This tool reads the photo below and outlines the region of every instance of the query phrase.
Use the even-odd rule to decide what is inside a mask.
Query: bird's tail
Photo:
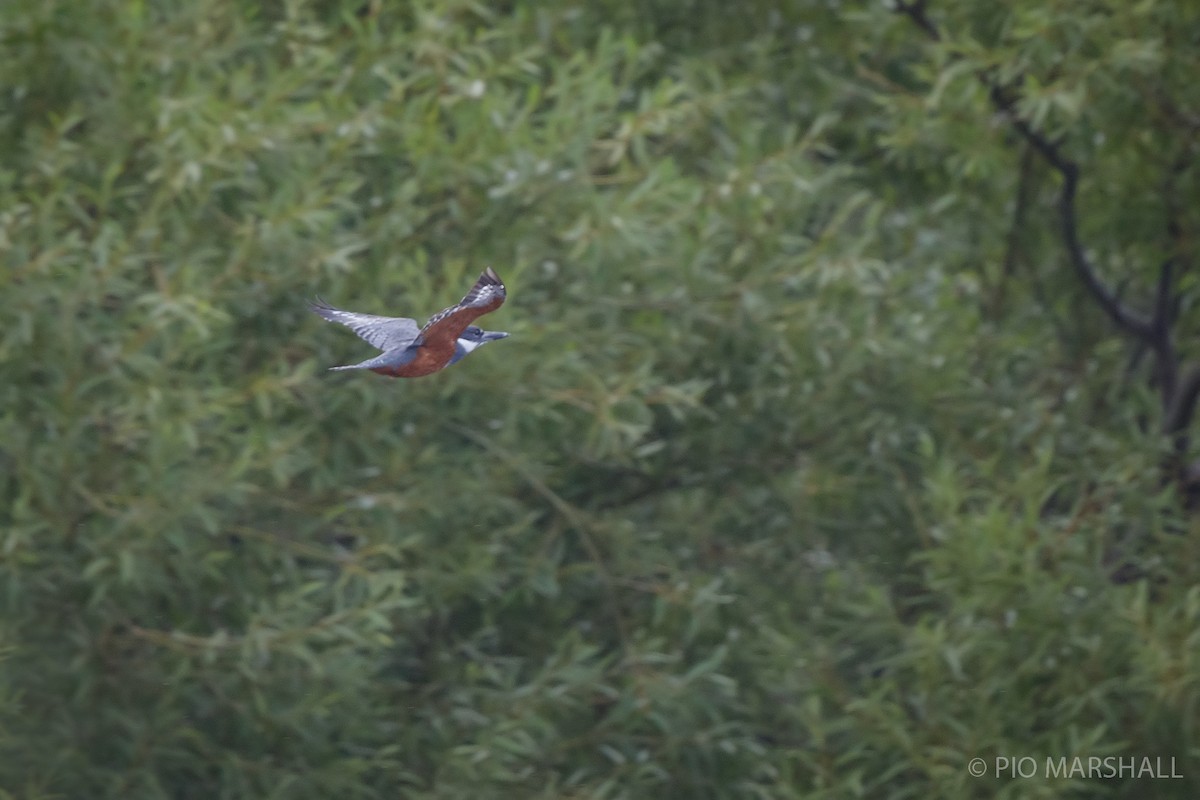
[[[389,350],[377,356],[355,364],[330,367],[329,369],[337,371],[344,370],[370,369],[399,366],[407,362],[404,356],[404,351],[400,350]]]

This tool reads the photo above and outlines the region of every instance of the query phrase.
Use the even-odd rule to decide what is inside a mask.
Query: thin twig
[[[999,314],[1003,306],[1008,284],[1016,273],[1021,247],[1021,235],[1026,223],[1026,213],[1033,197],[1033,149],[1026,146],[1021,152],[1013,212],[1008,232],[1005,238],[1005,246],[999,283],[994,291],[992,303],[994,314]]]

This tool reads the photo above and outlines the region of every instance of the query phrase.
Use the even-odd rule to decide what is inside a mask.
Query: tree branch
[[[1027,146],[1022,149],[1020,160],[1013,212],[1008,231],[1005,237],[1005,246],[998,286],[994,290],[992,305],[992,314],[998,314],[1003,305],[1007,286],[1015,274],[1021,246],[1021,237],[1026,225],[1027,210],[1031,204],[1034,193],[1033,149]]]
[[[1173,289],[1174,263],[1172,259],[1167,259],[1161,267],[1156,294],[1154,315],[1151,322],[1153,344],[1155,348],[1158,364],[1157,376],[1165,412],[1176,394],[1178,371],[1178,360],[1173,340],[1171,336],[1171,325],[1173,321]]]
[[[901,0],[896,0],[894,7],[895,11],[906,15],[934,41],[941,41],[940,31],[927,15],[927,0],[912,0],[908,2]]]
[[[1186,492],[1193,482],[1200,493],[1200,461],[1195,466],[1195,475],[1179,466],[1189,447],[1188,433],[1200,398],[1200,365],[1192,365],[1181,375],[1179,359],[1171,333],[1177,300],[1174,287],[1177,267],[1185,271],[1190,267],[1187,240],[1183,233],[1176,180],[1189,167],[1193,150],[1190,141],[1168,171],[1164,192],[1170,251],[1159,271],[1152,315],[1147,318],[1125,305],[1116,291],[1106,285],[1089,259],[1079,237],[1076,201],[1080,176],[1080,166],[1062,151],[1060,144],[1034,129],[1018,110],[1019,92],[998,83],[989,70],[975,71],[977,78],[987,90],[992,105],[1007,119],[1019,136],[1059,174],[1062,180],[1058,203],[1062,240],[1072,267],[1090,294],[1117,326],[1155,354],[1155,380],[1158,385],[1163,410],[1162,433],[1172,438],[1175,455],[1173,471]],[[895,0],[894,9],[907,17],[934,42],[943,41],[941,31],[928,15],[927,0]],[[1200,127],[1200,120],[1188,116],[1160,98],[1160,105],[1191,128]]]
[[[1156,301],[1155,320],[1163,329],[1160,334],[1165,344],[1163,357],[1170,357],[1169,372],[1162,376],[1165,384],[1164,409],[1163,432],[1174,436],[1177,454],[1184,455],[1188,446],[1188,437],[1185,431],[1190,425],[1200,393],[1200,367],[1193,366],[1179,385],[1178,360],[1168,331],[1177,309],[1178,299],[1173,296],[1170,287],[1177,265],[1180,272],[1185,272],[1190,268],[1191,256],[1181,220],[1182,214],[1178,194],[1178,178],[1190,166],[1192,145],[1189,141],[1173,161],[1164,180],[1163,193],[1166,212],[1166,233],[1170,243],[1170,253],[1163,266]]]
[[[984,71],[977,71],[976,75],[986,88],[993,106],[1007,118],[1017,133],[1061,175],[1062,183],[1058,204],[1062,235],[1069,259],[1075,271],[1099,305],[1120,328],[1158,349],[1154,340],[1154,324],[1120,302],[1116,295],[1102,280],[1088,258],[1078,236],[1076,200],[1080,169],[1075,162],[1063,154],[1059,146],[1031,127],[1015,108],[1015,100]],[[941,34],[935,23],[928,17],[926,0],[900,1],[895,6],[896,11],[907,16],[934,41],[941,41]]]
[[[1163,432],[1167,434],[1180,434],[1189,427],[1193,417],[1197,401],[1200,397],[1200,365],[1192,364],[1179,383],[1176,391],[1170,401],[1163,422]]]

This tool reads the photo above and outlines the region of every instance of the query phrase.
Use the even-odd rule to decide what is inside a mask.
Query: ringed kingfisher
[[[334,307],[319,298],[309,304],[312,311],[326,320],[346,325],[360,337],[383,352],[378,356],[353,365],[335,366],[331,370],[367,369],[389,377],[419,377],[431,374],[457,362],[483,344],[510,336],[506,332],[486,331],[472,324],[478,317],[498,309],[506,300],[506,289],[495,271],[489,267],[481,275],[462,301],[433,315],[422,329],[413,319],[385,317],[346,311]]]

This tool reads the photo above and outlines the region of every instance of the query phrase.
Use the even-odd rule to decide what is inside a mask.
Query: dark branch
[[[1189,140],[1184,146],[1179,154],[1172,162],[1167,172],[1162,190],[1166,209],[1166,230],[1171,248],[1171,258],[1178,263],[1182,272],[1188,272],[1192,256],[1182,222],[1183,210],[1179,195],[1179,179],[1192,165],[1195,146],[1194,141]]]
[[[1163,431],[1167,434],[1180,434],[1189,427],[1193,417],[1197,401],[1200,396],[1200,365],[1192,365],[1184,375],[1169,405],[1163,421]]]
[[[1173,290],[1174,262],[1169,259],[1162,264],[1157,287],[1154,314],[1151,322],[1152,334],[1152,344],[1155,348],[1157,359],[1158,375],[1164,410],[1169,406],[1176,393],[1178,361],[1171,333],[1171,327],[1173,320]]]
[[[1031,127],[1016,109],[1014,96],[1010,95],[985,72],[977,71],[977,77],[986,87],[994,107],[1006,117],[1020,136],[1060,174],[1063,182],[1059,200],[1060,219],[1063,237],[1070,261],[1076,273],[1101,307],[1119,327],[1155,348],[1153,324],[1120,302],[1115,294],[1101,279],[1088,258],[1078,236],[1075,201],[1079,177],[1079,167],[1075,162],[1063,154],[1059,146]],[[925,0],[897,3],[896,11],[907,16],[933,40],[941,41],[940,31],[928,16]]]
[[[913,0],[909,2],[897,0],[895,7],[895,11],[906,15],[932,39],[939,42],[941,38],[938,28],[927,15],[927,0]]]
[[[997,311],[1002,307],[1007,283],[1011,280],[1017,269],[1017,263],[1020,256],[1021,236],[1026,226],[1026,215],[1034,194],[1033,149],[1025,146],[1021,153],[1013,212],[1008,231],[1005,238],[1005,247],[1002,263],[1000,282],[995,292],[994,306]]]
[[[1187,141],[1168,168],[1162,188],[1166,217],[1165,224],[1169,247],[1169,254],[1162,268],[1154,317],[1158,334],[1163,345],[1161,356],[1164,360],[1164,432],[1174,435],[1176,452],[1182,456],[1188,448],[1188,437],[1186,430],[1190,424],[1200,392],[1200,367],[1191,368],[1180,386],[1178,358],[1170,334],[1170,327],[1178,308],[1179,298],[1173,294],[1171,285],[1177,274],[1187,273],[1191,269],[1192,255],[1181,219],[1183,214],[1179,196],[1178,180],[1191,165],[1194,147],[1193,141]]]
[[[1051,162],[1061,174],[1063,182],[1059,200],[1060,221],[1065,245],[1072,265],[1078,275],[1100,305],[1118,325],[1133,335],[1155,347],[1153,324],[1134,312],[1119,301],[1115,294],[1104,284],[1087,258],[1078,236],[1076,217],[1075,199],[1077,191],[1079,169],[1073,162],[1064,159],[1059,163]],[[1030,130],[1022,123],[1017,129]],[[1030,136],[1041,137],[1031,132]]]
[[[1079,165],[1063,152],[1059,144],[1033,128],[1017,109],[1019,92],[1003,85],[987,70],[976,70],[976,76],[988,91],[990,101],[1028,145],[1061,176],[1062,182],[1058,202],[1062,239],[1072,267],[1091,295],[1117,326],[1155,353],[1155,373],[1164,412],[1162,427],[1164,434],[1172,437],[1176,453],[1182,458],[1188,448],[1187,431],[1192,422],[1200,395],[1200,365],[1191,365],[1181,377],[1178,355],[1171,334],[1175,313],[1175,287],[1176,269],[1186,270],[1190,267],[1187,240],[1183,233],[1176,180],[1190,165],[1193,150],[1190,142],[1169,171],[1164,193],[1167,207],[1167,235],[1171,243],[1171,250],[1159,273],[1152,316],[1147,318],[1126,306],[1115,291],[1105,284],[1089,259],[1079,238],[1076,202],[1080,173]],[[941,32],[928,15],[927,0],[896,0],[895,11],[905,15],[933,41],[942,41]],[[1200,121],[1183,113],[1160,97],[1160,104],[1191,129],[1200,126]]]

